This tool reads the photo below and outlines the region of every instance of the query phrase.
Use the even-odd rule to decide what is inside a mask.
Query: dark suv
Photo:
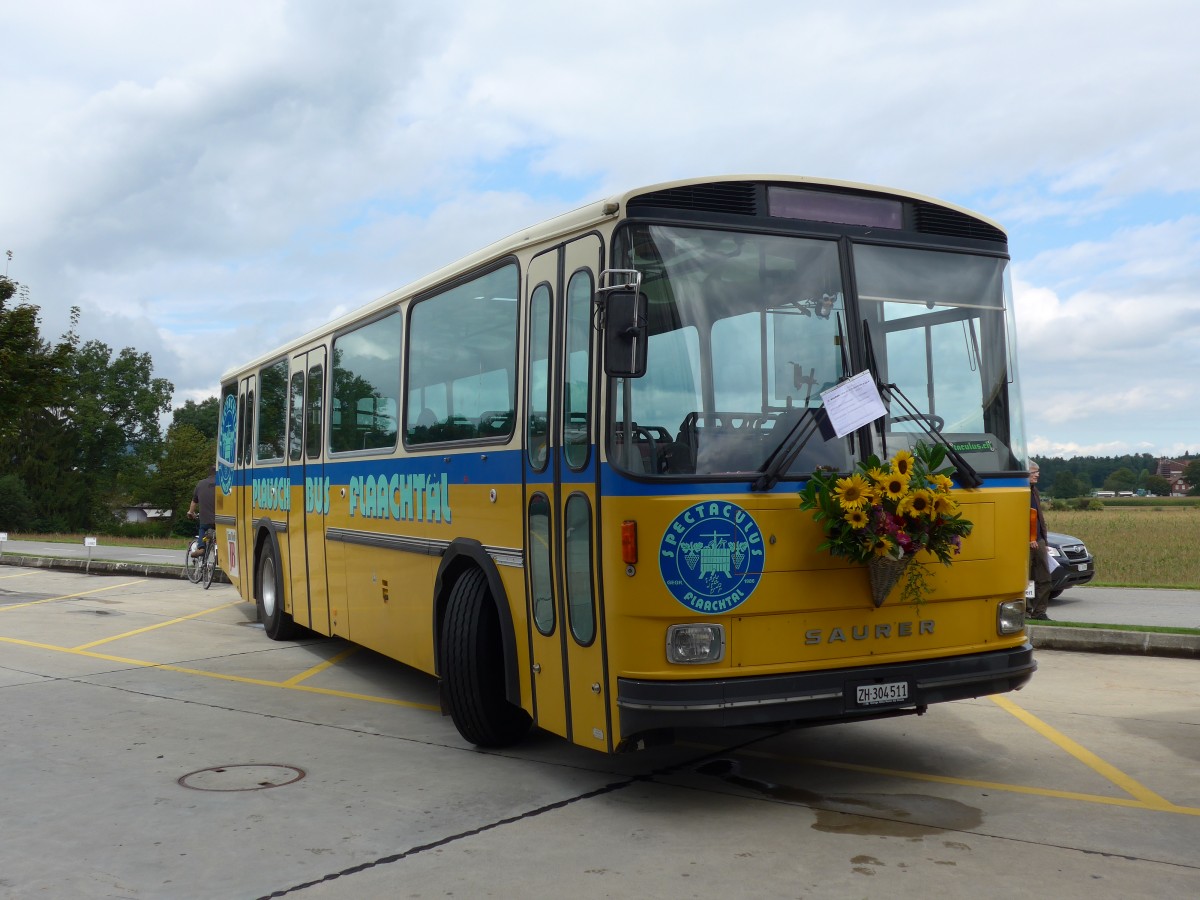
[[[1095,574],[1095,563],[1093,557],[1083,542],[1073,536],[1049,531],[1047,543],[1049,555],[1058,563],[1058,567],[1051,573],[1051,599],[1056,598],[1066,589],[1091,582]]]

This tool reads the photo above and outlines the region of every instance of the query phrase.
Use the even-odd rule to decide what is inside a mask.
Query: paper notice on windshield
[[[841,437],[883,416],[886,412],[872,374],[867,370],[821,393],[821,397],[837,437]]]

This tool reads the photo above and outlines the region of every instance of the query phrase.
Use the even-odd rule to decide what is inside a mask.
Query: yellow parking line
[[[15,578],[25,577],[29,577],[35,574],[35,572],[25,572],[21,573],[11,574],[0,576],[0,580],[5,580]]]
[[[141,668],[152,668],[182,674],[199,676],[237,683],[305,692],[348,699],[352,699],[435,712],[440,711],[438,706],[357,693],[261,679],[230,675],[168,664],[163,664],[83,650],[0,636],[0,642],[20,646],[69,654]]]
[[[0,613],[16,609],[68,599],[80,597],[143,583],[148,579],[139,579],[139,580],[102,587],[87,591],[21,603],[0,607]]]
[[[1109,805],[1127,808],[1166,812],[1200,817],[1200,808],[1177,806],[1161,798],[1156,802],[1124,797],[1117,797],[955,777],[808,757],[801,757],[740,747],[733,755],[773,760],[791,764],[799,764],[857,772],[895,778],[958,786],[984,790],[1029,795]],[[711,752],[721,752],[721,746],[697,742],[679,742],[678,746],[688,746]]]
[[[242,601],[239,600],[189,615],[175,618],[155,624],[71,648],[76,651],[90,649],[94,647],[158,629],[204,616],[216,611],[227,609],[237,605]]]
[[[360,648],[356,646],[352,646],[338,654],[283,682],[282,685],[289,687],[295,686],[306,679],[330,668],[357,652]]]
[[[797,757],[743,748],[737,751],[737,755],[755,757],[898,778],[982,789],[1098,803],[1138,809],[1148,808],[1146,803],[1140,800],[1042,788],[932,774],[806,757]],[[1169,811],[1200,816],[1200,809],[1170,806]],[[703,745],[692,745],[706,749],[719,749]]]
[[[1087,766],[1149,807],[1167,809],[1175,809],[1173,804],[1075,742],[1003,696],[991,696],[991,700]]]

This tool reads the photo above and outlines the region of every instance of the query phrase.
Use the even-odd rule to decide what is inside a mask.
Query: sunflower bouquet
[[[970,534],[973,524],[963,517],[951,493],[953,466],[941,468],[946,456],[945,448],[918,442],[913,451],[900,450],[884,465],[875,455],[858,464],[857,471],[842,478],[835,472],[817,470],[800,493],[802,509],[811,511],[827,540],[818,548],[867,566],[871,573],[875,606],[881,605],[894,582],[903,575],[902,601],[918,604],[931,592],[927,568],[914,557],[924,551],[947,566],[960,551],[963,538]],[[877,577],[891,579],[878,584]]]

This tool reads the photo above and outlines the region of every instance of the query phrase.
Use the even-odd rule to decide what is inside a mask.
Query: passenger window
[[[565,510],[565,559],[568,620],[573,637],[581,645],[591,644],[596,634],[596,620],[592,587],[592,521],[589,502],[583,494],[574,494],[568,499]]]
[[[291,378],[288,444],[289,456],[289,461],[299,461],[302,457],[303,444],[304,406],[304,371],[297,371]]]
[[[550,504],[545,494],[537,493],[529,501],[527,555],[529,565],[529,578],[535,626],[542,635],[551,635],[555,629],[555,610],[551,564]]]
[[[333,347],[332,392],[334,413],[330,437],[330,449],[334,453],[367,450],[390,449],[396,446],[400,381],[401,315],[394,313],[336,338]]]
[[[563,406],[564,410],[563,445],[567,464],[575,470],[587,464],[591,429],[590,404],[593,335],[591,325],[593,283],[590,271],[582,270],[572,276],[567,289],[566,351],[565,363]]]
[[[256,454],[256,461],[282,460],[284,456],[284,445],[287,417],[287,359],[264,368],[260,371],[259,384],[260,388],[259,401],[258,432]]]
[[[536,288],[531,299],[529,345],[529,377],[527,403],[527,424],[526,449],[530,466],[536,471],[541,471],[546,467],[548,455],[548,427],[550,388],[548,368],[551,333],[551,295],[549,287],[544,284]]]
[[[321,448],[322,423],[323,378],[323,368],[320,364],[309,368],[308,372],[307,395],[306,455],[309,460],[319,457]]]
[[[507,440],[513,433],[515,420],[518,272],[516,264],[510,264],[413,304],[408,337],[408,392],[405,427],[406,442],[411,445],[487,439]]]

